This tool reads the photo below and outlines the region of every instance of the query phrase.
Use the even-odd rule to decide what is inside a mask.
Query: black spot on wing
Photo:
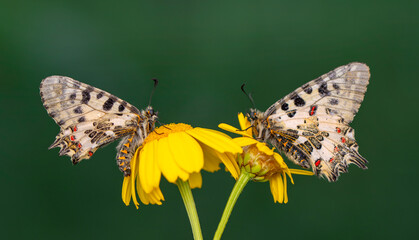
[[[295,108],[294,110],[292,110],[288,112],[287,113],[288,117],[292,118],[293,117],[295,116],[296,112]]]
[[[334,83],[332,84],[334,85],[332,85],[334,89],[339,90],[340,88],[338,84]]]
[[[281,109],[284,111],[288,110],[289,109],[289,105],[286,103],[285,103],[281,105]]]
[[[322,144],[314,137],[310,137],[308,138],[310,142],[311,142],[316,149],[320,149],[322,148]]]
[[[85,117],[83,116],[79,118],[78,121],[79,123],[84,122],[85,122]]]
[[[308,85],[310,84],[304,84],[302,87],[303,91],[308,94],[311,94],[312,92],[312,88]]]
[[[76,93],[72,93],[69,98],[72,100],[74,100],[76,97]]]
[[[325,82],[323,83],[322,83],[318,89],[318,91],[321,96],[321,97],[328,96],[330,95],[330,91],[327,88],[327,83]]]
[[[65,124],[65,121],[64,120],[60,120],[57,124],[61,126],[61,125]]]
[[[89,103],[91,97],[90,94],[94,89],[92,89],[94,88],[90,86],[88,87],[83,91],[82,92],[82,98],[81,102],[84,104],[88,104],[88,101]]]
[[[96,97],[98,98],[96,99],[99,99],[103,97],[104,93],[105,92],[101,92],[99,93],[98,93]]]
[[[124,111],[126,106],[127,106],[127,102],[125,101],[124,101],[119,105],[118,110],[120,112]]]
[[[331,115],[337,115],[338,113],[339,112],[335,110],[330,108],[326,108],[325,110],[326,114]]]
[[[92,132],[88,135],[91,139],[92,138],[98,133],[95,131],[94,131]]]
[[[110,97],[109,97],[107,101],[103,104],[103,108],[105,111],[109,111],[113,106],[114,102],[115,104],[116,98],[112,96]]]
[[[316,135],[316,139],[319,141],[323,141],[324,139],[325,138],[321,135]]]
[[[297,94],[297,96],[294,100],[294,102],[295,106],[300,107],[304,106],[305,105],[305,101],[299,96]]]
[[[74,109],[74,113],[79,114],[83,113],[81,106],[78,106],[78,107]]]
[[[339,101],[339,100],[335,98],[331,98],[329,101],[330,104],[333,105],[338,105]]]
[[[55,111],[54,113],[53,111],[49,113],[49,116],[53,118],[57,115]]]

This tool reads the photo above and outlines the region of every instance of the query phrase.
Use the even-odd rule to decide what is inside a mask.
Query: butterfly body
[[[326,177],[330,181],[336,181],[341,172],[347,172],[348,164],[355,164],[365,170],[367,162],[358,152],[358,146],[355,140],[354,129],[349,126],[358,110],[363,99],[369,82],[370,73],[367,65],[360,63],[352,63],[339,67],[304,85],[275,103],[264,112],[252,108],[248,116],[253,128],[253,132],[258,140],[270,143],[295,163],[305,168],[311,167],[316,174]]]
[[[43,79],[40,86],[40,92],[42,101],[48,113],[60,127],[60,132],[56,137],[55,141],[49,148],[60,147],[59,155],[65,155],[70,156],[74,165],[84,159],[89,159],[97,149],[118,139],[122,138],[121,144],[118,145],[117,163],[121,171],[123,171],[125,176],[130,175],[130,160],[136,150],[142,143],[148,134],[154,130],[154,124],[157,119],[157,114],[150,105],[144,110],[139,110],[125,101],[116,97],[109,93],[86,84],[77,81],[71,78],[62,76],[53,76]]]

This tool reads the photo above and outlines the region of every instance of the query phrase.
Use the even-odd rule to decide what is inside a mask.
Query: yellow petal
[[[279,203],[283,203],[284,195],[283,196],[284,188],[283,179],[282,179],[280,174],[276,174],[277,178],[278,190],[278,201]]]
[[[131,181],[130,177],[124,177],[122,189],[122,199],[126,206],[128,206],[131,200],[131,187],[130,185]]]
[[[239,173],[240,172],[236,159],[237,154],[227,153],[220,153],[216,151],[214,151],[215,153],[218,157],[220,159],[231,174],[237,181]]]
[[[161,176],[161,172],[158,166],[156,157],[157,147],[157,141],[151,141],[143,147],[140,153],[139,173],[139,177],[141,181],[142,187],[145,193],[150,193],[154,188],[158,188],[159,186]]]
[[[151,167],[152,167],[152,171],[151,171],[149,180],[151,184],[154,188],[159,188],[159,186],[161,178],[161,171],[158,165],[157,158],[155,153],[158,151],[157,148],[157,144],[153,144],[153,157],[152,161],[153,163]]]
[[[247,131],[243,131],[232,126],[224,123],[222,123],[218,125],[218,127],[224,130],[237,134],[249,137],[251,138],[252,137],[251,133],[250,136]]]
[[[167,137],[161,139],[157,141],[157,151],[154,153],[158,163],[158,165],[161,171],[165,177],[169,182],[174,183],[176,182],[177,178],[180,178],[185,181],[189,178],[189,174],[180,168],[176,163],[173,157],[169,147],[169,141]]]
[[[250,128],[251,124],[247,119],[248,118],[244,116],[243,113],[239,113],[238,116],[238,118],[241,129],[245,131],[248,135],[252,136],[252,129]]]
[[[288,168],[288,167],[284,161],[281,155],[275,152],[274,151],[273,155],[275,159],[280,166],[280,167],[285,169]]]
[[[211,129],[205,128],[207,131],[210,131],[214,133],[224,137],[228,139],[232,139],[230,136],[222,132]]]
[[[237,137],[239,138],[235,138],[231,140],[238,145],[243,147],[244,146],[253,145],[251,144],[256,144],[260,143],[260,142],[252,138],[246,137]]]
[[[284,168],[284,171],[289,177],[292,184],[294,184],[293,178],[291,173],[290,169],[286,168],[285,170]]]
[[[150,203],[149,199],[147,195],[144,191],[142,187],[140,182],[140,178],[137,178],[137,183],[136,185],[137,189],[137,193],[139,197],[141,202],[145,205],[148,205]]]
[[[283,202],[284,197],[283,193],[284,193],[283,181],[280,174],[277,174],[272,177],[271,176],[270,183],[271,191],[274,198],[274,202],[284,203]]]
[[[214,150],[202,143],[199,143],[203,151],[204,155],[204,164],[203,168],[205,171],[212,172],[216,171],[220,169],[219,165],[221,162]]]
[[[189,134],[199,141],[213,148],[219,152],[226,152],[241,153],[242,151],[241,147],[240,147],[227,138],[222,135],[213,132],[203,128],[197,128],[199,127],[186,131]]]
[[[222,123],[218,125],[218,127],[224,130],[234,133],[239,132],[240,130],[230,125],[223,123]]]
[[[265,143],[259,142],[257,144],[257,149],[258,147],[259,151],[261,151],[268,155],[273,155],[274,153],[273,149],[270,149]]]
[[[287,203],[288,202],[287,187],[287,182],[285,172],[281,173],[283,174],[283,179],[284,193],[283,191],[284,199],[284,203]]]
[[[136,184],[135,181],[137,178],[137,184],[140,184],[138,183],[139,179],[138,175],[139,173],[139,165],[140,157],[139,159],[140,153],[140,149],[137,149],[130,163],[131,167],[131,179],[130,184],[132,200],[138,210],[138,208],[139,204],[137,200],[135,188]]]
[[[272,178],[269,180],[270,184],[270,188],[274,201],[274,203],[276,203],[278,198],[278,186],[276,182],[276,178]]]
[[[178,166],[184,170],[189,173],[195,172],[199,172],[202,168],[204,164],[203,153],[201,148],[198,142],[193,138],[189,135],[184,132],[176,132],[178,133],[173,133],[168,136],[169,143],[169,147]]]
[[[139,176],[138,176],[140,180],[141,186],[145,193],[150,193],[152,190],[154,186],[153,186],[151,181],[149,181],[149,177],[148,176],[152,170],[150,168],[150,162],[153,162],[153,153],[154,149],[153,146],[155,143],[155,141],[151,141],[150,143],[146,144],[143,148],[140,153],[139,170]]]
[[[148,194],[149,199],[151,204],[155,204],[160,205],[162,204],[161,199],[162,194],[161,193],[160,188],[156,188],[152,190],[150,194]]]
[[[196,188],[201,188],[202,186],[202,178],[201,173],[197,172],[199,173],[194,172],[196,173],[192,173],[189,178],[189,185],[191,189]]]
[[[310,171],[308,171],[297,169],[290,169],[290,171],[292,174],[305,175],[310,175],[308,176],[314,175],[314,173]]]

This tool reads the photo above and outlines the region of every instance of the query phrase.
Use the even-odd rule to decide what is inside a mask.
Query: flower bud
[[[272,154],[267,154],[270,152],[265,149],[260,149],[260,147],[265,147],[269,150],[271,150],[264,145],[258,146],[260,144],[254,144],[242,147],[243,149],[243,153],[238,155],[238,163],[241,171],[245,171],[250,174],[253,180],[257,182],[263,182],[268,181],[271,176],[279,172],[283,172],[281,167],[275,158],[272,150]]]

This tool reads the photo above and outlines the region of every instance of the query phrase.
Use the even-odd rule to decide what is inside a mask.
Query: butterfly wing
[[[358,153],[358,146],[355,140],[354,131],[349,125],[358,111],[366,91],[370,76],[369,67],[362,63],[350,63],[350,64],[339,67],[304,85],[269,107],[264,116],[268,123],[268,127],[272,135],[269,140],[277,149],[283,152],[297,164],[307,168],[311,166],[314,172],[325,177],[330,181],[336,181],[341,172],[347,172],[347,166],[352,163],[365,169],[367,160]]]
[[[60,132],[56,137],[55,141],[49,148],[60,147],[60,155],[66,155],[70,157],[74,165],[83,159],[89,159],[98,148],[117,139],[130,134],[133,135],[138,129],[140,118],[140,111],[133,106],[109,93],[80,82],[68,77],[60,76],[51,76],[42,80],[40,87],[40,93],[43,104],[49,114],[61,128]]]

